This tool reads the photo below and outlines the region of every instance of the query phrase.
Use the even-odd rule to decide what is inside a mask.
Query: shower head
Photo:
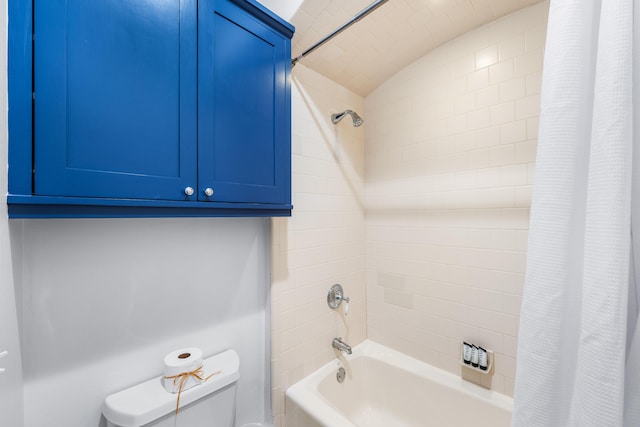
[[[363,124],[363,119],[356,113],[351,110],[347,110],[343,112],[336,114],[332,114],[331,118],[333,123],[336,124],[342,120],[347,114],[352,116],[353,126],[357,127]]]

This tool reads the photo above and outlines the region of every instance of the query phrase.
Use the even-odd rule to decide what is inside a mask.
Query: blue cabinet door
[[[199,196],[201,200],[236,202],[270,203],[289,204],[290,200],[291,155],[290,150],[290,98],[288,78],[290,67],[290,39],[244,11],[237,5],[227,0],[211,0],[199,3],[198,28],[198,156]],[[203,193],[208,187],[214,191],[209,198]]]
[[[47,0],[34,3],[34,195],[57,196],[170,200],[185,200],[185,187],[197,188],[197,38],[197,0],[167,0],[159,1],[137,0]]]

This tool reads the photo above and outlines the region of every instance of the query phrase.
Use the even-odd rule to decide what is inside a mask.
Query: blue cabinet
[[[290,48],[286,39],[230,2],[215,1],[202,1],[198,17],[198,179],[201,189],[211,188],[215,191],[211,198],[237,202],[248,200],[263,203],[290,203],[290,143],[285,145],[279,142],[290,139],[290,120],[281,120],[280,117],[290,117],[290,96],[285,89],[290,68]]]
[[[11,217],[138,216],[213,216],[224,215],[277,216],[290,214],[290,40],[294,29],[253,0],[175,0],[156,2],[137,0],[53,0],[35,3],[35,8],[18,1],[10,1],[9,56],[9,212]]]
[[[196,110],[197,94],[197,45],[195,21],[197,14],[195,1],[158,2],[163,8],[153,8],[153,2],[122,0],[95,1],[77,0],[50,0],[36,3],[34,11],[35,33],[34,54],[34,194],[41,196],[177,200],[185,199],[183,189],[197,182]]]

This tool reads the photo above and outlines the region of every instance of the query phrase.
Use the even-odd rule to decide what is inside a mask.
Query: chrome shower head
[[[353,123],[355,127],[362,125],[363,121],[363,119],[356,113],[351,110],[347,110],[343,112],[336,114],[332,114],[331,118],[333,123],[336,124],[342,120],[346,115],[351,115]]]

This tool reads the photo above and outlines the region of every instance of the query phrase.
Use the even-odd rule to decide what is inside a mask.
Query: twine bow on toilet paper
[[[191,371],[181,373],[176,375],[170,376],[165,376],[164,379],[173,379],[174,385],[178,384],[179,389],[177,395],[176,412],[176,416],[179,411],[179,405],[181,393],[185,382],[191,377],[193,377],[198,380],[202,383],[214,376],[221,373],[221,371],[217,371],[211,374],[206,377],[203,377],[204,373],[202,364],[201,366]]]

